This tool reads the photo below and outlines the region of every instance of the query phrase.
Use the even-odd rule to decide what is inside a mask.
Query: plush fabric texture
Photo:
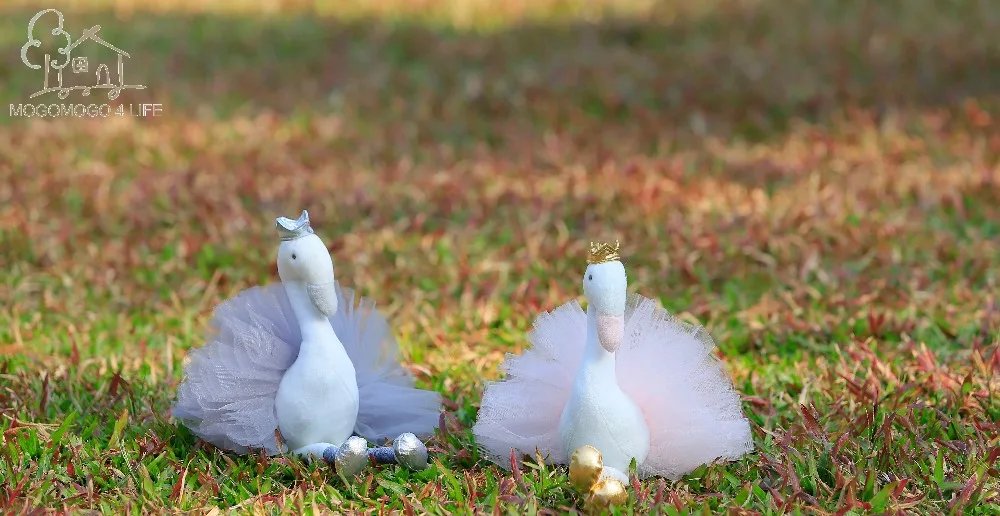
[[[638,469],[639,477],[661,476],[675,480],[704,464],[718,459],[735,460],[754,449],[748,420],[743,415],[739,397],[723,365],[713,353],[715,343],[705,329],[676,319],[655,301],[633,293],[627,303],[623,343],[616,354],[615,370],[620,387],[642,410],[650,431],[650,453]],[[504,381],[488,383],[481,404],[478,420],[473,429],[478,445],[488,458],[509,470],[511,449],[533,457],[537,451],[551,463],[567,464],[569,459],[561,444],[558,429],[561,414],[570,396],[576,372],[581,362],[586,341],[587,315],[574,300],[538,317],[528,338],[532,346],[520,355],[509,354],[500,369],[507,376]]]
[[[275,437],[277,421],[274,409],[275,396],[282,376],[296,359],[301,341],[301,334],[285,291],[280,283],[251,288],[217,306],[212,323],[214,334],[208,344],[191,352],[172,415],[191,429],[194,434],[217,447],[244,454],[250,449],[264,449],[268,455],[280,454]],[[373,301],[362,297],[356,306],[353,291],[343,288],[336,284],[339,309],[330,319],[333,328],[355,366],[361,407],[354,427],[356,433],[375,443],[409,432],[422,436],[431,436],[438,424],[441,401],[439,393],[414,388],[413,378],[397,361],[398,346],[386,321],[375,309]]]

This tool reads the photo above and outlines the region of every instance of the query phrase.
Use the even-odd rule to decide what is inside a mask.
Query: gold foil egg
[[[569,478],[571,483],[577,490],[585,493],[591,490],[599,480],[603,467],[602,455],[599,450],[592,446],[587,445],[578,449],[573,453],[569,467]]]
[[[584,503],[584,507],[587,512],[591,514],[598,514],[611,505],[621,505],[625,503],[628,497],[626,489],[622,482],[613,478],[604,478],[597,483],[592,490],[586,497]]]

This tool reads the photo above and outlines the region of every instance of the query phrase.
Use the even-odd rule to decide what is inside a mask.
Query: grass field
[[[578,507],[564,471],[527,463],[508,476],[479,456],[470,436],[484,379],[496,379],[504,352],[519,352],[535,315],[579,296],[588,240],[621,238],[632,291],[659,298],[668,309],[710,328],[743,396],[758,451],[736,463],[702,468],[676,484],[655,480],[636,484],[624,513],[992,514],[1000,510],[1000,310],[997,305],[1000,239],[1000,3],[970,0],[680,0],[511,0],[505,3],[451,0],[13,2],[0,8],[0,104],[27,102],[40,77],[20,62],[28,20],[41,8],[60,7],[71,34],[100,23],[102,37],[131,53],[128,75],[148,88],[124,93],[118,103],[161,103],[161,117],[27,119],[0,114],[0,511],[257,513],[554,514]],[[421,386],[443,392],[448,410],[432,446],[433,467],[417,474],[383,466],[348,485],[326,465],[224,454],[201,443],[167,416],[187,350],[201,345],[213,305],[245,288],[275,280],[273,218],[303,210],[332,249],[340,281],[379,301]]]

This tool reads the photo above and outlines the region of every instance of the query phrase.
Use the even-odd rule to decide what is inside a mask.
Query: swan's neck
[[[305,284],[300,282],[282,282],[301,331],[302,341],[299,354],[299,358],[331,351],[342,350],[343,346],[333,330],[328,318],[316,308],[310,299]]]
[[[593,306],[588,306],[587,313],[587,338],[582,367],[587,368],[590,372],[600,374],[606,375],[606,378],[616,381],[615,368],[616,361],[614,353],[609,352],[601,346],[598,339],[596,311]]]

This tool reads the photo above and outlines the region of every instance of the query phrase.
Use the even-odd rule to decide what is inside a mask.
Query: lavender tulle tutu
[[[216,332],[208,344],[191,352],[184,379],[178,390],[178,398],[171,412],[200,438],[218,447],[240,453],[262,448],[269,455],[280,454],[275,435],[278,425],[274,407],[275,398],[281,379],[298,355],[301,334],[285,291],[280,282],[269,286],[250,288],[216,307],[212,325]],[[432,435],[439,422],[440,394],[415,388],[413,378],[396,360],[398,346],[386,321],[375,309],[373,300],[362,298],[356,307],[353,290],[340,287],[336,286],[340,309],[329,319],[356,370],[360,404],[355,433],[373,442],[394,438],[407,431],[424,437]]]
[[[675,480],[702,465],[718,459],[735,460],[754,449],[750,427],[741,410],[740,399],[723,365],[713,353],[714,341],[705,329],[676,319],[655,301],[632,293],[626,308],[624,338],[616,357],[616,375],[620,387],[642,410],[649,428],[651,444],[648,456],[638,469],[639,477],[661,476]],[[572,301],[539,316],[529,337],[532,347],[519,355],[509,354],[499,370],[507,375],[505,381],[487,383],[474,433],[482,453],[509,470],[511,450],[533,457],[537,451],[551,463],[567,464],[569,460],[562,448],[558,429],[560,416],[571,394],[575,374],[581,362],[587,335],[587,315],[578,302]]]

